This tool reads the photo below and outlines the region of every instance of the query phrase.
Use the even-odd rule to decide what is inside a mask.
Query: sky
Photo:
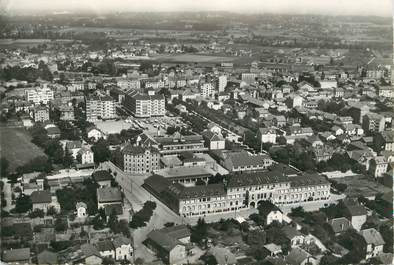
[[[156,12],[167,11],[226,11],[244,13],[271,13],[294,14],[312,14],[335,15],[357,15],[366,16],[370,15],[379,16],[393,16],[392,0],[0,0],[0,10],[10,14],[14,14],[20,12],[30,12],[37,13],[41,11],[76,11],[80,10],[87,11],[91,11],[97,14],[103,14],[115,11],[129,11],[133,12],[150,11]]]

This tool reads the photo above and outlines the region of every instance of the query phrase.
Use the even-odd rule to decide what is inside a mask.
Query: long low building
[[[178,183],[172,183],[170,180],[158,175],[154,175],[146,179],[142,186],[165,203],[178,214],[185,217],[204,216],[210,214],[216,214],[243,209],[253,208],[263,201],[270,201],[277,205],[290,205],[295,204],[299,206],[306,202],[319,201],[323,204],[330,198],[330,183],[322,176],[317,174],[311,175],[302,175],[291,177],[285,175],[279,171],[261,171],[263,172],[245,173],[241,173],[230,175],[224,184],[211,184],[200,186],[186,187]]]

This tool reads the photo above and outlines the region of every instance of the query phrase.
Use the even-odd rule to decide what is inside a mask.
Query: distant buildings
[[[273,128],[259,128],[258,135],[258,136],[260,139],[261,143],[276,143],[276,130]]]
[[[370,113],[365,114],[363,117],[362,124],[364,131],[373,132],[382,132],[385,128],[385,120],[383,116],[379,114],[370,112]]]
[[[41,104],[39,103],[47,104],[54,99],[54,93],[51,89],[46,86],[45,86],[30,90],[26,90],[25,92],[26,96],[26,100],[34,103],[35,104]]]
[[[86,98],[86,120],[92,122],[96,121],[100,119],[112,119],[116,118],[116,113],[115,102],[111,97],[107,96],[93,96]]]
[[[220,75],[218,78],[217,83],[219,84],[217,85],[218,91],[219,93],[224,91],[224,90],[227,85],[227,76],[223,75]]]
[[[50,117],[49,116],[49,108],[45,106],[36,106],[33,111],[34,121],[37,122],[42,122],[49,121]]]

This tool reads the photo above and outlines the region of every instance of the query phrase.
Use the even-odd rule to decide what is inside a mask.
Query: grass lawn
[[[30,142],[31,138],[29,134],[25,129],[21,128],[6,128],[0,127],[0,143],[1,157],[5,157],[9,161],[10,165],[9,170],[12,171],[18,167],[28,162],[32,159],[36,157],[42,156],[46,156],[43,151],[39,147],[34,144]]]

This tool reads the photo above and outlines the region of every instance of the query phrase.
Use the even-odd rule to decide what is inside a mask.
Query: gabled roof
[[[165,227],[159,231],[173,238],[178,239],[178,240],[186,237],[190,237],[191,233],[189,229],[186,225],[182,224],[183,225],[178,225],[170,227]]]
[[[309,257],[311,257],[311,255],[309,253],[302,249],[298,247],[296,247],[292,249],[286,258],[286,260],[289,264],[294,265],[300,265],[305,260]]]
[[[351,222],[346,218],[345,217],[341,217],[339,218],[335,218],[328,221],[328,222],[331,226],[334,232],[334,233],[338,233],[343,232],[349,229],[350,228],[352,228]]]
[[[81,244],[80,248],[83,253],[85,257],[95,256],[101,258],[100,254],[98,250],[94,245],[87,243],[82,245]]]
[[[287,238],[291,240],[292,239],[297,236],[302,236],[302,233],[295,229],[294,227],[290,226],[284,226],[282,229],[282,230]]]
[[[119,236],[114,238],[113,242],[114,248],[117,248],[122,246],[123,245],[128,245],[130,244],[131,246],[131,243],[130,239],[127,238],[121,235]]]
[[[94,172],[93,172],[92,176],[93,178],[96,182],[112,180],[113,178],[111,174],[106,170],[99,170]]]
[[[175,246],[180,245],[181,245],[181,242],[171,237],[164,233],[160,232],[160,230],[153,230],[147,235],[147,239],[154,242],[154,243],[162,248],[168,252],[170,252]]]
[[[37,255],[37,258],[38,264],[57,264],[59,263],[58,259],[58,255],[57,254],[53,252],[48,250],[45,250],[43,251]]]
[[[122,196],[120,191],[118,188],[110,187],[103,187],[105,188],[101,188],[97,189],[97,196],[98,202],[102,203],[109,202],[121,202],[122,200]]]
[[[50,192],[46,190],[41,190],[43,191],[34,191],[31,195],[31,200],[33,204],[40,203],[51,203],[52,201],[51,194]]]
[[[360,233],[361,234],[368,245],[370,244],[374,244],[376,246],[384,245],[385,243],[385,242],[380,233],[374,228],[370,228],[370,229],[361,230]]]
[[[96,243],[96,247],[99,252],[110,251],[114,250],[114,248],[112,242],[109,240],[102,240],[104,241],[99,241]]]

